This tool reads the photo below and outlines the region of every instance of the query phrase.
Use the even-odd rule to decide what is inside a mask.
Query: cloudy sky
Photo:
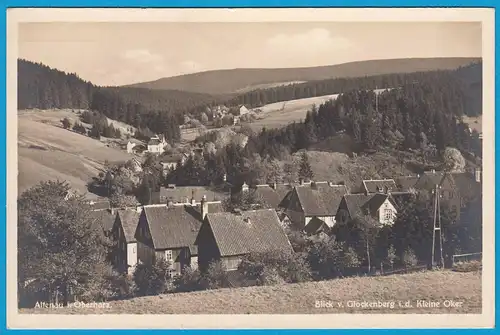
[[[419,57],[481,57],[481,27],[478,23],[287,23],[274,23],[23,23],[19,25],[19,57],[38,62],[69,72],[76,72],[81,77],[99,85],[121,85],[208,70],[240,68],[273,68],[329,65],[362,60]]]

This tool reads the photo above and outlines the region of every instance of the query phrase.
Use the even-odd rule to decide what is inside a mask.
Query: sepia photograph
[[[9,290],[11,316],[30,324],[78,315],[86,327],[95,326],[91,315],[108,315],[108,324],[133,322],[125,315],[178,316],[183,328],[201,324],[203,315],[254,316],[251,327],[271,327],[274,315],[285,315],[289,327],[308,315],[316,318],[301,327],[336,327],[345,316],[353,328],[377,315],[433,321],[434,326],[453,326],[452,320],[493,326],[494,302],[494,60],[493,12],[487,10],[285,9],[211,10],[19,9],[9,13],[8,39],[9,207],[8,244],[12,284]],[[270,316],[259,326],[259,316]]]

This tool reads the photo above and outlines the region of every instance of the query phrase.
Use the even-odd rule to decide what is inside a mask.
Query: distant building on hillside
[[[151,153],[157,154],[161,154],[164,152],[164,148],[167,144],[163,135],[154,135],[149,141],[147,145],[147,151]]]

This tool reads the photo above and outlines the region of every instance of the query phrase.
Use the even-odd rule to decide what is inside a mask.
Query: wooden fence
[[[473,261],[473,260],[477,261],[481,261],[482,259],[482,253],[480,252],[476,253],[472,253],[464,254],[453,255],[452,258],[453,265],[457,264],[457,263]]]

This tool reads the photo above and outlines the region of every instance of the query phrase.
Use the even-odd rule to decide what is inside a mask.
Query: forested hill
[[[90,109],[93,103],[97,109],[112,109],[110,105],[121,104],[126,105],[132,103],[140,105],[143,110],[154,110],[166,112],[182,112],[202,104],[208,104],[217,99],[207,94],[192,93],[175,90],[154,91],[143,89],[112,87],[99,87],[81,79],[76,74],[68,73],[51,68],[42,64],[20,59],[18,63],[18,109],[38,108],[42,109],[61,108]],[[102,107],[93,102],[96,93],[98,93]],[[105,102],[102,97],[111,97],[115,100],[119,95],[119,100]]]
[[[66,73],[41,64],[19,59],[18,64],[18,109],[29,109],[33,108],[46,109],[59,108],[82,109],[90,109],[98,111],[110,118],[127,123],[141,129],[147,128],[156,133],[163,133],[168,138],[178,138],[178,126],[186,112],[198,106],[204,106],[213,103],[218,99],[210,95],[172,90],[158,91],[136,88],[108,87],[100,87],[79,78],[76,74]]]
[[[471,116],[475,116],[481,114],[482,106],[482,63],[474,63],[455,70],[444,70],[409,73],[396,73],[366,77],[350,78],[341,78],[316,81],[270,88],[263,90],[256,90],[239,95],[226,102],[229,105],[243,104],[249,107],[259,107],[266,104],[284,101],[349,92],[353,90],[369,90],[395,88],[410,84],[416,84],[434,78],[453,89],[458,90],[463,94],[462,98],[466,100],[462,108],[461,112]]]
[[[127,86],[161,90],[168,89],[176,89],[186,91],[215,94],[242,93],[256,89],[259,85],[268,84],[276,84],[303,81],[311,81],[335,78],[346,78],[370,76],[392,73],[406,73],[439,70],[455,69],[461,66],[480,61],[480,58],[410,58],[408,59],[396,59],[361,61],[335,65],[303,68],[252,69],[238,69],[209,71],[172,77],[159,79],[155,81],[134,84]]]
[[[421,76],[419,82],[412,82],[382,93],[377,98],[373,91],[357,89],[341,94],[335,100],[331,100],[310,111],[303,122],[291,124],[280,129],[263,129],[257,133],[249,132],[250,136],[247,144],[243,149],[235,145],[230,145],[216,153],[204,156],[205,162],[190,161],[169,175],[168,182],[180,185],[197,185],[205,183],[209,180],[221,180],[223,173],[235,185],[241,185],[243,181],[253,184],[270,182],[268,178],[277,178],[278,164],[270,164],[275,160],[289,160],[289,155],[301,150],[314,148],[323,142],[322,150],[328,151],[328,143],[348,138],[352,144],[350,151],[369,155],[376,152],[387,153],[397,159],[402,166],[404,162],[410,160],[411,164],[407,165],[415,173],[434,168],[442,168],[443,153],[447,147],[457,148],[468,157],[481,156],[481,140],[477,131],[470,131],[468,126],[461,120],[466,100],[461,84],[451,72],[442,72],[431,72]],[[388,162],[387,177],[393,177],[390,171],[398,171],[403,173],[402,169],[390,167],[392,163]],[[292,180],[298,180],[291,170],[283,173]],[[481,160],[470,158],[476,165]],[[366,175],[367,178],[379,178],[375,175]]]

